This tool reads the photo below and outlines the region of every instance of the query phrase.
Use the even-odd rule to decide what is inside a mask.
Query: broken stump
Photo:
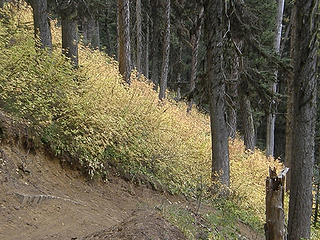
[[[266,240],[283,240],[287,239],[285,224],[284,201],[285,180],[285,176],[289,169],[285,167],[278,176],[274,167],[273,171],[270,167],[269,170],[269,175],[266,180],[266,222],[264,227],[265,231]]]

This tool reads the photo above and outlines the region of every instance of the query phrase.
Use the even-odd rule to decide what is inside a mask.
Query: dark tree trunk
[[[287,96],[287,100],[286,125],[286,135],[285,156],[285,166],[291,169],[292,157],[292,146],[293,142],[292,137],[293,132],[292,132],[293,112],[293,85],[292,87],[293,81],[293,77],[291,73],[289,73],[287,77],[287,92],[288,92]],[[292,171],[290,170],[287,176],[286,185],[286,191],[290,191],[291,179],[291,173]]]
[[[314,223],[314,227],[316,227],[317,226],[319,210],[319,201],[320,195],[319,197],[320,193],[320,184],[319,181],[316,185],[317,187],[315,197],[315,208],[314,221],[313,225]]]
[[[166,96],[167,83],[169,68],[170,47],[170,34],[171,36],[170,29],[171,29],[170,22],[170,15],[171,9],[170,4],[170,0],[166,0],[165,14],[166,18],[166,30],[164,39],[163,52],[162,67],[160,83],[159,98],[161,100],[165,98]]]
[[[87,40],[90,44],[90,46],[94,49],[99,49],[100,47],[100,34],[99,23],[94,17],[90,16],[88,19],[87,24]]]
[[[106,47],[107,53],[111,56],[113,52],[113,48],[111,42],[111,37],[109,27],[108,20],[109,18],[110,4],[108,4],[106,9],[105,12],[105,17],[106,15],[105,19],[104,26],[106,42]]]
[[[229,104],[228,103],[227,112],[227,121],[228,137],[233,140],[234,140],[236,136],[237,124],[237,116],[236,105],[234,101],[232,101],[229,106]],[[227,91],[231,91],[233,92],[237,91],[235,86],[234,85],[230,87]]]
[[[81,20],[81,31],[79,31],[82,35],[83,39],[82,39],[84,44],[87,45],[88,43],[88,25],[87,20],[88,19],[84,18],[82,19]]]
[[[293,142],[292,137],[293,132],[292,128],[293,120],[293,73],[289,72],[287,78],[287,103],[286,124],[286,136],[285,157],[285,164],[290,170],[291,168],[292,156],[292,146]],[[292,23],[291,32],[291,39],[290,46],[291,44],[290,50],[291,64],[293,65],[294,44],[295,26],[294,21],[295,23],[295,8],[293,8],[291,14],[291,18],[290,22]],[[287,175],[286,186],[286,190],[288,191],[290,190],[291,180],[291,172],[293,171],[289,171]]]
[[[70,59],[73,66],[78,67],[78,30],[77,21],[75,18],[71,18],[67,16],[62,16],[61,20],[62,24],[62,47],[64,55]]]
[[[52,49],[52,38],[50,26],[50,21],[48,16],[47,1],[48,0],[30,0],[29,2],[31,5],[33,10],[34,28],[34,34],[36,39],[39,38],[40,40],[40,48],[46,48],[51,51]]]
[[[82,29],[83,40],[84,44],[88,45],[93,49],[99,49],[100,47],[100,33],[99,24],[97,20],[92,16],[88,16],[84,18],[83,18],[81,23]]]
[[[177,67],[178,71],[177,78],[177,92],[176,101],[180,101],[181,99],[181,79],[182,63],[182,45],[180,42],[179,46],[178,55],[178,63]]]
[[[145,47],[145,69],[144,74],[147,79],[149,78],[149,49],[150,27],[150,17],[148,13],[146,15],[146,30]],[[148,10],[150,6],[150,0],[149,0],[147,4]]]
[[[317,33],[319,24],[319,20],[316,14],[319,7],[319,0],[296,0],[295,5],[296,10],[294,38],[293,69],[293,94],[293,128],[292,135],[293,139],[292,152],[290,197],[289,208],[288,233],[288,239],[293,240],[310,239],[310,231],[312,208],[312,182],[314,159],[314,143],[316,116],[317,77],[316,75],[318,42],[317,41]]]
[[[136,0],[136,44],[137,42],[136,56],[137,62],[136,66],[138,73],[141,73],[142,71],[142,32],[142,21],[141,4],[141,0]]]
[[[243,79],[243,75],[241,73],[241,77],[239,89],[239,101],[242,124],[242,127],[244,135],[244,141],[245,149],[254,152],[255,148],[255,130],[252,113],[251,103],[248,94],[248,89],[246,81],[246,79]]]
[[[127,83],[130,84],[131,82],[130,78],[132,66],[131,61],[130,37],[130,19],[129,4],[129,0],[118,0],[118,22],[119,54],[119,70],[122,75]]]
[[[231,72],[230,76],[231,80],[227,82],[226,86],[227,98],[227,124],[228,134],[229,138],[234,139],[235,139],[236,135],[237,125],[237,104],[239,79],[239,75],[240,59],[237,54],[234,54],[234,58],[230,61],[232,61]]]
[[[224,186],[229,186],[230,180],[228,138],[228,136],[225,118],[225,85],[222,71],[223,55],[222,43],[223,25],[223,5],[222,0],[213,1],[207,0],[205,3],[205,34],[207,62],[207,80],[209,92],[209,101],[211,130],[212,146],[212,177],[213,181],[220,181]]]
[[[78,15],[77,8],[77,4],[78,3],[73,0],[67,2],[61,1],[58,7],[61,16],[62,34],[62,51],[65,56],[71,60],[71,62],[74,67],[78,67],[78,36],[77,15]]]
[[[151,1],[152,13],[152,38],[151,57],[152,61],[151,78],[154,85],[154,89],[156,90],[158,89],[159,81],[159,67],[160,63],[159,59],[160,51],[159,52],[160,46],[159,36],[160,34],[160,24],[159,19],[160,17],[158,12],[160,7],[158,0],[153,0]]]
[[[202,22],[204,9],[202,7],[199,14],[195,22],[195,30],[191,31],[191,45],[192,55],[191,70],[190,83],[190,87],[189,91],[192,92],[194,91],[197,77],[198,56],[199,44],[199,43],[201,35]],[[187,112],[191,111],[194,100],[195,99],[191,98],[188,104]]]

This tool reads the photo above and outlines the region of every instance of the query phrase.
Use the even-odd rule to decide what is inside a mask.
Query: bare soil
[[[164,192],[155,191],[145,186],[137,186],[110,173],[105,183],[99,180],[87,180],[79,170],[72,170],[70,165],[65,166],[62,161],[51,156],[44,149],[35,147],[35,132],[25,123],[12,119],[0,110],[0,240],[96,240],[100,239],[123,240],[181,240],[185,239],[182,232],[163,218],[159,210],[170,204],[176,204],[187,208],[191,204],[181,197],[170,195]],[[257,234],[244,224],[239,223],[241,235],[246,237],[240,239],[264,239]],[[209,207],[203,206],[201,211],[215,211]]]
[[[164,204],[170,199],[171,203],[177,198],[140,186],[136,186],[117,177],[110,176],[108,182],[104,183],[100,181],[89,181],[82,176],[80,172],[66,167],[62,167],[59,160],[51,158],[40,152],[33,154],[28,153],[20,148],[13,145],[0,145],[0,238],[1,240],[80,239],[184,239],[183,234],[175,227],[162,218],[154,207],[160,204]]]

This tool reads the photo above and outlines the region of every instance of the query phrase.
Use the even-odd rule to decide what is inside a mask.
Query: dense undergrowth
[[[53,21],[52,28],[54,43],[54,50],[52,54],[35,48],[31,14],[29,9],[20,9],[18,13],[15,11],[7,12],[0,23],[0,105],[1,109],[32,124],[37,130],[42,142],[56,155],[75,163],[91,177],[100,176],[107,178],[109,168],[115,169],[121,175],[135,182],[144,181],[152,184],[154,188],[168,191],[172,193],[181,193],[193,197],[199,201],[212,203],[220,212],[228,212],[228,218],[214,219],[208,215],[209,222],[221,225],[231,223],[228,219],[232,218],[246,223],[259,230],[263,229],[264,213],[265,180],[270,165],[281,165],[275,161],[266,159],[263,153],[258,150],[253,154],[245,153],[242,140],[237,139],[230,143],[231,177],[231,197],[222,200],[216,197],[206,198],[206,192],[210,186],[211,150],[209,118],[193,109],[192,114],[186,114],[186,104],[168,100],[159,102],[157,96],[146,79],[137,80],[136,74],[132,73],[132,83],[130,87],[124,84],[118,71],[117,62],[100,51],[93,51],[81,44],[79,49],[80,67],[76,71],[61,54],[60,31]],[[168,209],[167,216],[173,222],[180,218],[179,211]],[[187,227],[179,226],[187,231],[191,239],[196,236]]]

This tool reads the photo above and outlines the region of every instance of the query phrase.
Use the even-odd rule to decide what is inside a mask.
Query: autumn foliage
[[[110,169],[132,181],[149,183],[156,189],[192,196],[200,181],[209,189],[211,185],[211,153],[210,126],[208,117],[194,109],[190,115],[186,113],[186,104],[169,99],[159,102],[158,96],[147,79],[137,79],[136,74],[132,74],[132,83],[130,87],[125,83],[119,74],[117,61],[102,52],[92,50],[82,45],[79,48],[79,69],[75,70],[61,54],[60,31],[56,22],[51,23],[55,48],[52,54],[34,48],[30,9],[20,10],[23,14],[11,14],[9,11],[0,23],[0,108],[33,124],[38,130],[42,142],[51,152],[65,160],[76,164],[91,177],[100,176],[107,179]],[[238,138],[230,143],[231,179],[231,193],[237,197],[239,206],[251,209],[263,220],[264,214],[265,179],[268,174],[268,167],[280,163],[265,158],[264,154],[258,150],[253,154],[244,152],[243,142]]]

